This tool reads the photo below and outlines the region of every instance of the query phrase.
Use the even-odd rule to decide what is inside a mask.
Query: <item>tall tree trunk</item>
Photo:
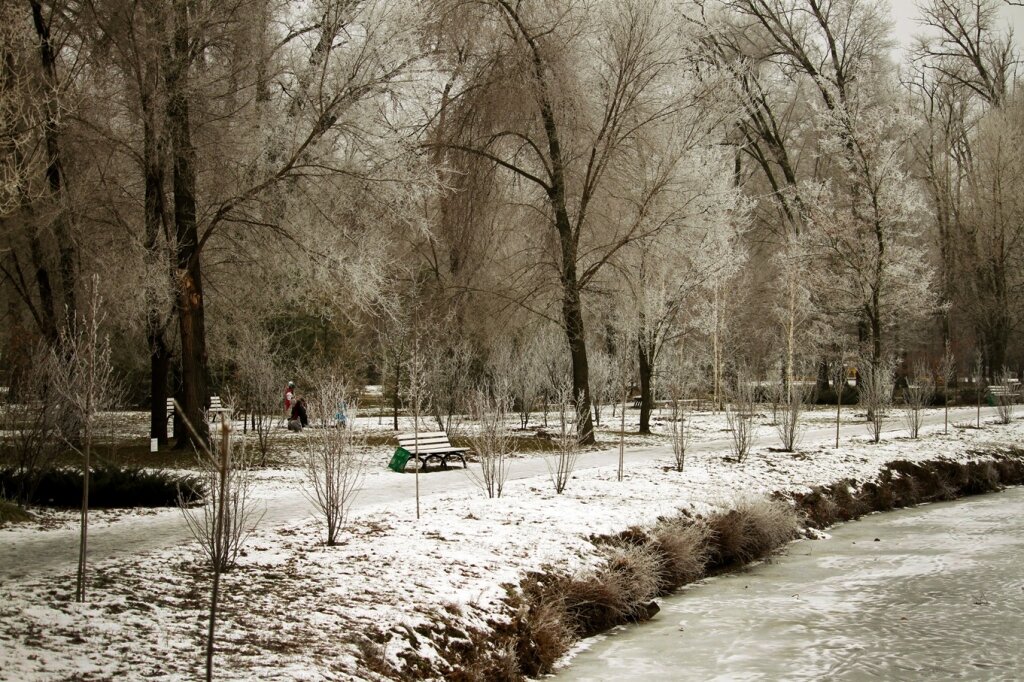
[[[400,362],[396,361],[395,378],[393,398],[392,402],[393,412],[393,430],[398,431],[399,429],[400,392]]]
[[[55,209],[55,214],[51,225],[58,250],[58,267],[64,311],[67,320],[76,320],[76,249],[71,227],[71,219],[65,177],[59,143],[59,104],[57,100],[59,85],[56,68],[56,53],[51,40],[50,27],[43,15],[41,3],[37,0],[30,0],[34,26],[38,37],[43,78],[46,90],[46,115],[43,129],[46,154],[46,178]]]
[[[154,115],[150,98],[144,97],[143,109],[146,120],[144,127],[145,233],[145,260],[152,277],[161,272],[168,266],[160,238],[165,213],[163,155],[157,139],[155,127],[150,117]],[[150,354],[151,379],[150,405],[151,418],[150,437],[155,438],[164,446],[168,441],[166,407],[168,392],[168,372],[171,360],[171,355],[166,336],[167,324],[164,311],[159,309],[160,296],[151,296],[147,303],[147,341]],[[154,281],[150,286],[159,287]]]
[[[195,151],[191,137],[189,97],[189,75],[191,64],[191,46],[187,0],[175,0],[173,17],[174,33],[171,64],[168,73],[168,125],[173,164],[174,217],[176,241],[176,289],[180,339],[183,411],[201,438],[208,440],[208,430],[202,411],[208,405],[208,363],[205,334],[205,314],[201,272],[198,228],[196,220],[195,171]],[[184,447],[186,439],[181,439],[177,447]]]
[[[150,406],[151,417],[150,438],[156,438],[159,444],[166,445],[168,441],[166,402],[169,395],[168,373],[172,359],[162,331],[155,332],[151,330],[148,335],[150,354],[151,397]]]
[[[589,370],[580,292],[576,267],[576,249],[566,211],[562,208],[556,210],[556,225],[561,239],[562,253],[562,268],[561,279],[563,299],[563,321],[568,339],[572,368],[572,389],[576,409],[581,421],[579,425],[579,438],[581,444],[591,444],[595,443],[589,388]]]
[[[161,308],[163,288],[170,284],[172,271],[167,248],[169,215],[165,196],[166,164],[166,148],[161,136],[167,112],[157,105],[161,85],[161,63],[140,64],[139,92],[143,126],[143,148],[142,169],[144,184],[144,259],[150,277],[160,277],[157,281],[148,282],[146,306],[147,326],[147,343],[150,355],[150,411],[151,415],[150,436],[165,446],[168,441],[166,403],[169,394],[169,371],[172,359],[168,337],[169,311]],[[148,26],[154,35],[163,35],[166,28],[165,14],[160,8],[145,12]]]
[[[38,321],[42,334],[51,345],[55,345],[59,338],[55,301],[49,272],[46,262],[43,246],[37,234],[32,234],[29,240],[30,253],[36,286],[39,298],[39,314]]]
[[[641,401],[639,434],[650,434],[650,416],[653,406],[653,401],[651,380],[652,374],[652,355],[643,341],[644,333],[640,332],[641,339],[638,343],[638,363]]]

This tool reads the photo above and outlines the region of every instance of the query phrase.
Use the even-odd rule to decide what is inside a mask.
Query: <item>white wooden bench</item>
[[[988,395],[990,395],[995,399],[1002,399],[1007,398],[1012,401],[1017,397],[1018,393],[1015,386],[1011,384],[1012,385],[991,385],[987,386]]]
[[[216,415],[231,412],[230,408],[223,406],[220,396],[211,396],[210,401],[210,406],[206,413],[210,416],[211,421],[215,420]],[[165,420],[169,420],[173,417],[175,409],[173,397],[166,399],[166,416]]]
[[[218,415],[223,415],[231,412],[231,408],[223,405],[220,397],[216,395],[210,397],[210,405],[207,411],[211,421],[214,421]]]
[[[398,438],[399,447],[403,448],[419,460],[421,466],[425,468],[430,459],[437,459],[443,468],[447,468],[449,457],[457,457],[466,469],[466,463],[464,454],[469,448],[457,448],[452,446],[445,431],[437,431],[435,432],[421,432],[417,435],[412,433],[400,434]]]
[[[658,409],[671,405],[672,401],[663,399],[661,400],[652,400],[652,409]],[[635,396],[633,399],[633,409],[639,409],[642,407],[642,396]]]

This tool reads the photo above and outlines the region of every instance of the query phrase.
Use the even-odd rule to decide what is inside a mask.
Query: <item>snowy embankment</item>
[[[360,507],[339,546],[323,547],[315,519],[259,531],[249,540],[238,567],[222,581],[222,616],[218,629],[217,676],[222,679],[373,679],[379,677],[429,678],[451,674],[450,662],[470,655],[495,627],[511,618],[506,585],[516,586],[530,571],[580,573],[597,566],[605,556],[592,538],[650,524],[682,510],[705,516],[731,509],[740,498],[783,492],[798,493],[846,479],[871,481],[889,461],[970,461],[981,451],[998,451],[1024,442],[1024,421],[1005,426],[988,425],[982,430],[960,429],[915,440],[893,437],[877,445],[847,441],[841,448],[808,447],[795,454],[759,449],[741,463],[726,461],[722,453],[694,452],[682,473],[670,469],[670,448],[661,459],[627,467],[625,481],[617,482],[615,467],[581,470],[559,496],[544,476],[510,481],[502,499],[486,499],[478,492],[464,490],[425,497],[419,522],[411,501]],[[0,587],[0,668],[9,679],[193,678],[200,676],[209,578],[191,545],[106,561],[94,557],[88,604],[71,602],[72,574],[12,581]],[[413,476],[394,476],[395,484],[413,486]],[[456,476],[455,471],[424,476]]]

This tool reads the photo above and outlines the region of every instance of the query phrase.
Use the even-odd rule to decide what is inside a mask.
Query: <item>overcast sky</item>
[[[904,46],[908,45],[914,35],[920,33],[921,29],[917,21],[919,14],[917,7],[920,4],[918,0],[889,0],[891,5],[895,21],[894,36]],[[1011,25],[1018,40],[1024,38],[1024,8],[1003,6],[1002,13],[1006,25]]]

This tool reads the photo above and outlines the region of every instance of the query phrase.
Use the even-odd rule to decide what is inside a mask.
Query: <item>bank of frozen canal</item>
[[[775,562],[698,584],[663,602],[661,612],[654,621],[595,638],[558,677],[567,680],[746,680],[842,679],[933,680],[943,679],[1024,680],[1024,487],[998,493],[871,516],[831,529],[831,539],[796,542]]]

